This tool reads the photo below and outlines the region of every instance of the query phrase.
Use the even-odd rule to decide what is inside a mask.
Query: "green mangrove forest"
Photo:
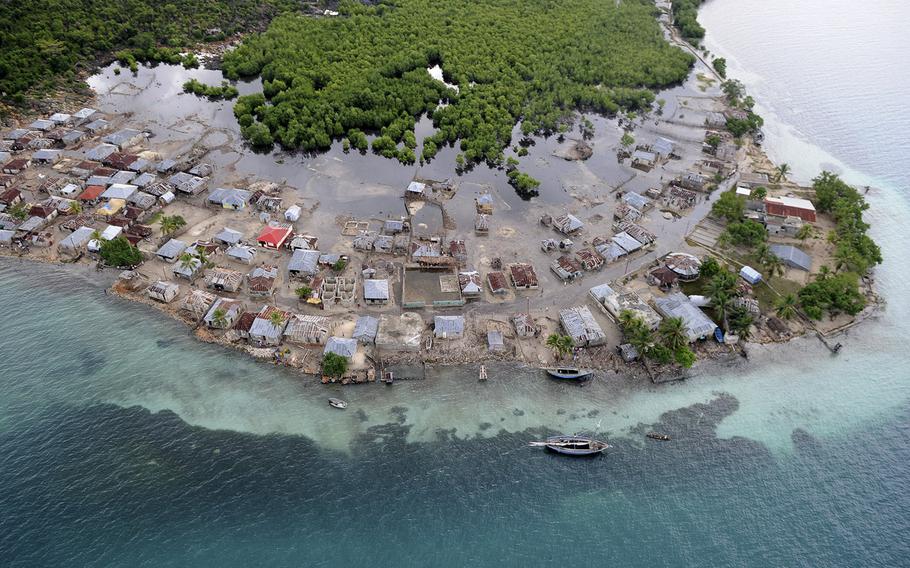
[[[250,37],[223,58],[223,70],[229,79],[262,76],[263,92],[238,98],[234,110],[245,137],[253,144],[267,147],[277,143],[288,149],[322,151],[341,138],[346,148],[366,149],[366,133],[377,135],[370,146],[376,153],[406,163],[431,160],[441,147],[458,143],[460,163],[486,162],[502,166],[517,123],[524,135],[553,133],[566,129],[575,111],[611,114],[623,109],[649,109],[654,99],[653,90],[683,81],[694,58],[665,42],[657,22],[655,5],[647,0],[604,1],[600,0],[446,0],[386,0],[372,6],[348,0],[341,2],[339,17],[314,18],[287,13],[275,18],[265,32]],[[416,121],[426,112],[432,119],[436,132],[418,143],[413,132]],[[428,75],[427,68],[440,64],[445,81],[458,87],[452,89]]]

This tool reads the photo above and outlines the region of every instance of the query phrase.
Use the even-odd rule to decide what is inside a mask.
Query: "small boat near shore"
[[[656,440],[663,441],[671,441],[671,437],[668,435],[655,432],[650,432],[646,434],[646,437]]]
[[[593,373],[593,369],[583,369],[575,367],[549,367],[544,369],[551,377],[570,380],[585,380]]]
[[[335,408],[341,409],[345,409],[348,403],[343,400],[336,398],[329,398],[328,401],[331,406]]]
[[[550,437],[543,441],[533,441],[528,444],[532,447],[546,447],[548,450],[565,455],[578,456],[587,456],[596,455],[601,453],[610,447],[607,443],[599,440],[584,436],[576,436],[556,436]]]

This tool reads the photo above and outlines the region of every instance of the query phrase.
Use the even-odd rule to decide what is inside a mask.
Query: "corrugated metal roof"
[[[434,316],[434,335],[437,337],[444,337],[448,336],[461,335],[464,333],[465,323],[464,317],[459,315],[454,315],[450,316]]]
[[[382,279],[365,279],[363,283],[364,297],[367,300],[388,300],[390,296],[389,291],[389,284],[388,280]]]
[[[357,341],[354,339],[334,337],[335,336],[328,338],[324,350],[324,354],[331,353],[345,357],[349,359],[355,355],[357,350]]]
[[[785,264],[792,267],[799,268],[806,271],[811,271],[812,259],[807,253],[794,246],[790,245],[775,244],[770,246],[770,250],[776,256]]]
[[[354,330],[352,334],[353,338],[363,343],[370,343],[374,342],[378,331],[379,321],[377,318],[370,316],[360,316],[356,321]]]
[[[307,274],[315,274],[318,270],[318,261],[321,254],[319,251],[305,250],[295,250],[288,265],[289,272],[297,272]]]
[[[690,342],[702,338],[710,336],[717,326],[707,315],[690,301],[684,294],[675,293],[663,298],[656,298],[654,302],[658,312],[663,316],[669,318],[681,318],[686,328],[688,337]]]
[[[156,251],[156,255],[165,258],[177,258],[186,248],[186,243],[176,239],[171,239]]]

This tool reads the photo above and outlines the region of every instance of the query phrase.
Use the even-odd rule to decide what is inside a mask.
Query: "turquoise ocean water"
[[[732,74],[745,80],[768,119],[768,150],[794,166],[795,175],[807,180],[822,166],[837,169],[854,182],[872,185],[870,218],[888,259],[875,276],[889,304],[883,313],[849,335],[842,354],[832,358],[815,340],[752,352],[753,365],[709,370],[684,383],[653,388],[612,379],[579,389],[546,381],[534,371],[505,366],[491,367],[491,381],[478,386],[474,369],[442,369],[418,383],[333,390],[193,339],[184,327],[142,307],[105,296],[93,273],[0,261],[0,311],[4,317],[0,359],[0,566],[547,566],[903,566],[908,564],[910,392],[906,338],[910,329],[904,281],[909,277],[903,240],[910,177],[900,161],[910,130],[901,95],[908,89],[903,57],[910,46],[898,23],[906,20],[900,2],[711,0],[702,11],[709,49],[728,58]],[[598,430],[616,446],[602,459],[571,461],[525,448],[526,440],[552,431]],[[649,443],[640,435],[651,428],[674,433],[673,443]],[[345,413],[330,410],[324,398],[341,392],[351,405]]]

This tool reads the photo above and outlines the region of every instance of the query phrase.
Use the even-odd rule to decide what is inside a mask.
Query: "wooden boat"
[[[559,379],[582,380],[587,379],[593,372],[593,370],[587,369],[582,369],[574,367],[552,367],[543,369],[551,376]]]
[[[533,447],[545,447],[550,450],[561,454],[575,456],[589,456],[599,454],[610,447],[607,443],[584,436],[555,436],[547,438],[545,441],[532,441],[529,445]]]
[[[328,401],[331,406],[335,408],[344,409],[347,407],[347,403],[341,399],[335,398],[329,398]]]
[[[661,441],[668,441],[671,439],[669,435],[654,432],[650,432],[645,435],[649,438]]]

